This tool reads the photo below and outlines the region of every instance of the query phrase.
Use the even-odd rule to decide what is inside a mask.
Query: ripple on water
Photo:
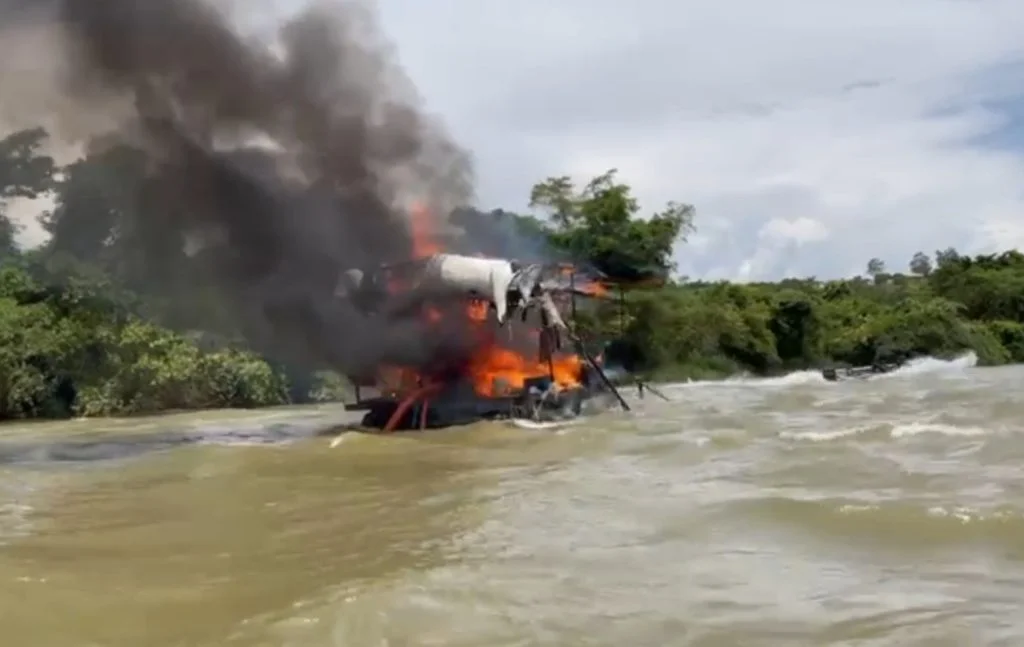
[[[511,474],[489,497],[489,519],[457,539],[462,560],[325,600],[317,613],[324,642],[301,642],[314,634],[295,630],[290,644],[337,644],[510,645],[873,645],[880,646],[995,644],[1010,637],[1024,640],[1014,603],[1024,580],[1012,565],[1024,556],[1024,493],[1011,490],[1018,476],[1002,444],[1020,445],[1011,421],[992,416],[992,390],[951,374],[966,368],[931,362],[884,382],[832,385],[809,373],[761,383],[743,379],[726,384],[673,386],[669,390],[675,403],[640,403],[634,430],[621,421],[613,432],[625,438],[610,445],[618,454],[568,461],[522,480]],[[942,392],[954,393],[943,408]]]
[[[33,474],[17,474],[0,469],[0,547],[17,539],[30,536],[36,529],[36,524],[33,518],[36,508],[37,500],[44,494],[47,483],[45,479]]]
[[[811,372],[781,379],[667,387],[674,402],[637,401],[635,416],[609,415],[554,436],[491,426],[414,437],[350,439],[333,450],[311,451],[314,441],[277,450],[192,445],[189,464],[204,476],[183,484],[172,459],[156,479],[141,465],[131,475],[110,463],[102,487],[83,499],[68,488],[59,509],[66,529],[96,533],[91,547],[67,532],[60,553],[36,550],[37,563],[19,563],[19,552],[0,549],[0,567],[48,571],[76,584],[38,597],[35,608],[18,594],[5,599],[22,613],[47,617],[55,602],[95,612],[81,627],[107,626],[110,637],[141,615],[152,647],[183,645],[181,617],[205,626],[210,645],[324,647],[338,645],[571,645],[655,647],[762,645],[868,646],[1024,644],[1019,592],[1024,585],[1024,443],[1022,409],[1012,398],[1024,385],[1024,370],[973,370],[958,365],[924,362],[877,381],[830,384]],[[118,568],[97,568],[103,540],[134,530],[140,538],[105,558]],[[21,644],[52,644],[42,623],[23,623]],[[218,576],[216,598],[200,599],[204,565]],[[131,571],[122,598],[102,585]],[[249,440],[248,431],[231,432],[220,422],[212,437]],[[10,520],[26,511],[0,506],[0,530]],[[233,568],[202,557],[231,552]],[[45,508],[39,496],[10,500]],[[175,608],[176,596],[202,606]],[[281,429],[253,435],[280,438]],[[76,622],[66,613],[62,631]],[[102,593],[104,605],[87,604]]]
[[[13,502],[2,502],[0,506],[0,545],[4,545],[16,538],[29,536],[33,529],[33,525],[30,516],[34,509],[29,504]]]
[[[986,507],[924,501],[895,500],[866,502],[861,498],[801,498],[781,496],[767,496],[729,504],[722,514],[742,516],[767,527],[775,527],[797,532],[803,537],[830,541],[841,540],[843,544],[866,546],[873,550],[886,549],[919,551],[933,549],[971,549],[981,545],[999,550],[1002,555],[1024,557],[1024,512],[1017,506],[996,504]]]

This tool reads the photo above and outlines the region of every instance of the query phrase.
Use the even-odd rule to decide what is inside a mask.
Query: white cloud
[[[651,210],[674,198],[697,205],[699,237],[679,251],[680,270],[692,276],[759,278],[793,274],[833,276],[862,271],[869,257],[880,256],[893,268],[904,266],[915,251],[955,246],[964,252],[1024,245],[1024,152],[979,145],[978,139],[1007,126],[988,100],[1024,101],[1024,6],[1019,0],[772,0],[573,0],[521,2],[490,0],[379,0],[386,26],[430,107],[441,114],[478,160],[480,204],[523,209],[531,184],[547,175],[569,173],[582,179],[616,166]]]
[[[829,235],[827,228],[819,221],[811,218],[801,217],[793,219],[775,218],[766,223],[759,232],[759,237],[771,240],[791,241],[799,245],[827,239]]]

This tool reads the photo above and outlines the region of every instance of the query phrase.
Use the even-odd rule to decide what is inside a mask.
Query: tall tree
[[[912,258],[909,264],[910,271],[914,274],[920,276],[928,276],[931,272],[933,268],[932,262],[929,256],[922,252],[916,252]]]
[[[640,207],[629,185],[618,181],[616,169],[612,169],[592,180],[579,190],[568,176],[550,178],[534,186],[531,192],[530,207],[548,210],[554,227],[551,237],[554,244],[570,252],[574,257],[591,261],[598,269],[611,276],[626,279],[640,279],[651,276],[666,277],[675,267],[672,257],[675,244],[686,239],[695,229],[693,223],[695,211],[692,205],[670,202],[663,210],[645,218],[640,217]]]
[[[108,266],[114,262],[109,252],[134,216],[142,183],[145,160],[141,152],[125,145],[94,149],[90,154],[64,167],[61,179],[54,183],[56,208],[40,218],[41,225],[51,236],[49,246],[52,251],[69,254],[82,261],[99,263]]]
[[[41,150],[48,136],[47,132],[42,128],[35,128],[15,132],[0,140],[0,199],[5,201],[15,198],[24,198],[35,199],[50,189],[57,169],[54,159]]]
[[[18,226],[3,212],[2,208],[0,208],[0,260],[2,260],[16,254],[18,249],[16,238],[19,230]]]
[[[16,251],[15,237],[19,227],[7,216],[6,207],[10,201],[16,199],[34,199],[47,192],[51,187],[57,168],[53,158],[41,151],[48,135],[42,127],[16,131],[0,140],[0,258]]]
[[[959,261],[961,257],[955,248],[951,247],[942,250],[937,250],[935,254],[935,264],[938,269],[948,265]]]

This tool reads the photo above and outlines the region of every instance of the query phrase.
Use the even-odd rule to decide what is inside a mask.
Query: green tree
[[[937,250],[935,253],[935,266],[939,268],[956,262],[961,258],[960,255],[955,248],[950,247],[943,250]]]
[[[48,135],[43,128],[34,128],[15,132],[0,140],[0,258],[9,257],[17,251],[16,238],[18,227],[7,214],[6,207],[12,199],[34,199],[47,192],[51,187],[57,168],[53,158],[41,151]]]
[[[530,207],[548,210],[554,228],[550,236],[553,246],[566,251],[576,259],[588,259],[601,271],[612,277],[635,280],[655,276],[666,278],[675,266],[672,259],[675,246],[695,230],[693,223],[695,211],[691,205],[671,202],[663,210],[645,218],[639,217],[640,207],[629,186],[619,181],[615,169],[595,178],[579,190],[567,176],[549,178],[533,187],[530,199]]]
[[[49,134],[42,128],[34,128],[15,132],[0,140],[0,200],[5,201],[15,198],[35,199],[50,189],[57,167],[53,158],[41,151]]]
[[[94,145],[92,153],[73,162],[64,168],[60,180],[54,183],[56,208],[40,217],[40,223],[50,236],[48,247],[52,253],[65,253],[85,262],[95,263],[109,270],[116,270],[120,260],[116,252],[129,246],[132,241],[125,241],[126,234],[131,232],[133,224],[139,220],[136,216],[144,180],[145,158],[141,151],[127,146],[116,145],[99,148]]]
[[[873,258],[869,260],[866,268],[866,272],[870,277],[875,278],[885,273],[886,269],[884,261],[878,258]]]
[[[919,276],[927,276],[933,271],[933,265],[929,256],[921,251],[914,254],[914,255],[909,264],[909,268],[912,273]]]

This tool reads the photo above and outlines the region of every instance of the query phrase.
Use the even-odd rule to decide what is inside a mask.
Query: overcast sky
[[[532,183],[551,174],[568,174],[584,179],[616,166],[651,211],[672,199],[696,205],[698,234],[677,252],[681,272],[696,277],[753,279],[797,275],[835,276],[862,273],[869,257],[880,256],[892,270],[904,269],[913,252],[954,246],[964,252],[1024,247],[1024,0],[379,0],[384,24],[427,102],[477,158],[480,206],[524,209]]]
[[[525,210],[531,185],[547,176],[568,174],[582,181],[615,166],[650,212],[671,199],[696,205],[698,233],[676,253],[680,272],[695,278],[755,279],[813,275],[826,278],[862,273],[870,257],[880,256],[891,270],[903,270],[914,252],[955,246],[964,253],[1024,247],[1024,0],[378,0],[384,27],[430,110],[438,114],[476,159],[479,207]],[[41,233],[26,208],[18,209],[26,243],[36,243]],[[272,0],[285,10],[304,0]]]

